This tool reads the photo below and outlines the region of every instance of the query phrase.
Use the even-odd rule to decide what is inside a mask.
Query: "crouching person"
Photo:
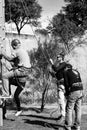
[[[80,130],[81,116],[81,105],[83,93],[82,90],[83,92],[83,87],[81,79],[80,74],[78,71],[73,69],[71,65],[64,73],[64,79],[66,91],[67,98],[66,111],[65,126],[66,130],[71,130],[72,125],[73,126],[75,130]],[[72,115],[74,109],[75,113],[74,124],[72,122]]]

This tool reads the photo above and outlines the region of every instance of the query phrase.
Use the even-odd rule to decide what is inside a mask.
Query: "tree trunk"
[[[43,110],[46,102],[47,96],[47,94],[49,86],[50,85],[46,84],[45,88],[42,94],[42,100],[41,109],[41,113]]]
[[[18,31],[18,35],[20,35],[20,29],[16,30]]]
[[[21,29],[19,28],[17,23],[15,23],[18,34],[19,36],[20,34]]]

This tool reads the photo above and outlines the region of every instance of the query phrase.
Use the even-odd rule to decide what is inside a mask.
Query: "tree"
[[[72,22],[78,27],[78,34],[80,32],[82,35],[87,28],[87,0],[65,0],[66,3],[67,1],[67,6],[65,7],[63,7],[63,9],[67,18]]]
[[[54,34],[54,36],[59,38],[61,43],[64,43],[65,47],[68,50],[66,51],[70,51],[70,48],[73,46],[70,41],[74,38],[73,37],[79,36],[79,37],[83,35],[85,30],[87,29],[87,1],[85,0],[65,0],[65,2],[67,2],[66,6],[62,7],[61,11],[59,12],[61,13],[59,13],[52,18],[52,20],[49,25],[48,28],[52,34],[53,36]]]
[[[40,34],[45,36],[45,38],[48,34],[48,31],[45,29],[37,29],[35,30],[36,34]]]
[[[68,19],[67,18],[65,15],[66,14],[58,13],[59,14],[55,15],[50,23],[51,24],[47,27],[48,29],[48,31],[49,29],[53,36],[54,35],[56,37],[58,37],[58,40],[62,43],[64,43],[66,49],[69,50],[69,45],[70,47],[69,42],[75,35],[78,31],[78,29],[74,23]]]
[[[34,77],[36,78],[36,82],[38,81],[39,84],[38,85],[41,91],[40,91],[42,94],[41,107],[41,111],[43,111],[44,107],[46,102],[48,89],[50,89],[50,82],[51,84],[50,79],[50,77],[48,69],[49,65],[49,60],[50,56],[55,62],[55,58],[59,49],[59,48],[55,42],[55,44],[50,42],[48,43],[45,41],[43,44],[43,45],[39,43],[38,44],[38,48],[36,51],[35,48],[32,52],[31,50],[30,57],[33,67],[34,65],[37,73]]]
[[[5,6],[6,4],[5,9],[5,21],[8,22],[14,22],[16,26],[18,33],[20,36],[20,32],[23,27],[27,24],[31,24],[35,26],[37,26],[39,24],[38,19],[39,17],[40,19],[41,15],[42,8],[38,3],[36,0],[5,0]]]

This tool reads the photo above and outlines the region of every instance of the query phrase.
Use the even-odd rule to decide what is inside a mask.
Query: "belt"
[[[23,71],[30,71],[31,69],[32,68],[28,68],[24,66],[18,66],[18,70]]]
[[[83,86],[82,82],[76,82],[78,83],[73,83],[70,89],[70,92],[81,90],[83,90]]]
[[[79,87],[83,86],[82,83],[83,82],[76,82],[78,83],[74,83],[73,82],[72,87],[78,86]]]

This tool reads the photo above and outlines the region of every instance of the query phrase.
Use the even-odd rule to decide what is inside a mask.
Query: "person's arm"
[[[56,72],[58,73],[59,71],[65,68],[67,64],[65,63],[67,62],[62,62],[64,63],[58,64],[60,65],[56,67],[55,65],[52,65],[52,69]]]
[[[51,64],[53,65],[54,63],[52,59],[51,58],[49,59]]]
[[[57,68],[57,72],[63,69],[67,66],[66,62],[64,62],[60,64]]]
[[[51,58],[50,61],[52,68],[55,72],[57,72],[57,68],[54,64],[53,60]]]
[[[64,62],[60,63],[60,64],[57,68],[57,72],[61,70],[63,70],[67,67],[71,67],[72,65],[66,62]]]
[[[63,74],[64,80],[65,92],[65,96],[68,96],[69,94],[69,89],[70,85],[69,87],[69,81],[67,73],[67,70],[65,70]]]
[[[52,64],[48,66],[47,67],[47,68],[52,77],[55,77],[55,73],[52,68]]]
[[[49,74],[50,73],[52,77],[56,77],[55,73],[54,72],[50,72],[49,70]]]
[[[50,59],[51,65],[52,65],[52,69],[56,72],[57,72],[66,67],[66,62],[61,63],[60,65],[56,67],[54,64],[52,59]]]
[[[2,52],[2,55],[7,61],[12,62],[15,56],[13,55],[9,56],[4,53],[4,55]]]

